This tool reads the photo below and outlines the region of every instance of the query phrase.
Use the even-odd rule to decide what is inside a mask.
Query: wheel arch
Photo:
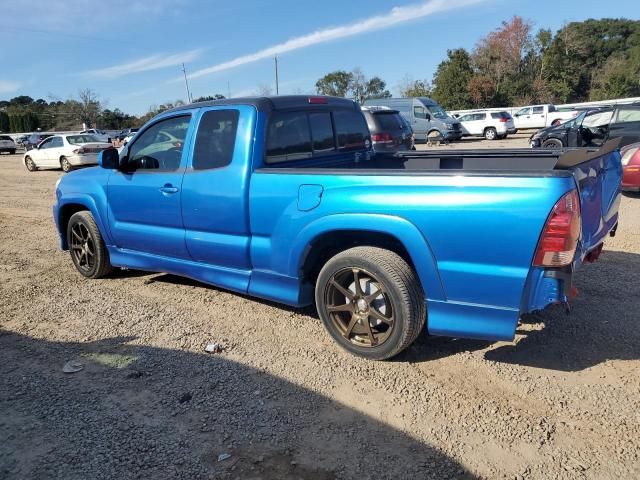
[[[56,221],[61,241],[61,247],[64,251],[68,249],[68,244],[66,236],[67,228],[70,218],[76,213],[82,211],[89,211],[92,215],[96,223],[105,242],[108,242],[109,237],[108,232],[103,223],[94,201],[89,197],[82,196],[70,198],[58,206]]]
[[[436,261],[428,242],[417,227],[408,221],[399,217],[371,214],[339,214],[319,219],[306,227],[294,240],[291,245],[289,265],[290,274],[301,279],[303,283],[314,284],[318,273],[326,261],[334,255],[355,246],[371,246],[389,249],[404,258],[417,273],[426,298],[445,300],[446,298]]]

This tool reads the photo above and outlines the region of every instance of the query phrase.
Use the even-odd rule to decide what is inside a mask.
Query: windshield
[[[448,116],[446,112],[438,105],[431,105],[426,107],[430,112],[433,117],[439,119],[446,119]]]
[[[66,137],[69,144],[75,145],[89,143],[98,143],[101,141],[92,135],[83,134],[81,135],[71,135]]]
[[[584,112],[579,115],[564,123],[561,125],[567,128],[574,128],[580,126],[585,118],[586,112]]]

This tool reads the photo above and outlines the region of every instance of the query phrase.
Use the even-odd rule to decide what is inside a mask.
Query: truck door
[[[514,120],[515,127],[519,129],[524,129],[531,128],[531,113],[532,107],[524,107],[516,112],[513,116]]]
[[[246,290],[251,266],[249,252],[250,234],[248,204],[248,191],[251,168],[251,159],[256,111],[252,106],[221,106],[202,109],[196,121],[195,138],[192,147],[191,160],[185,173],[183,184],[182,216],[186,232],[186,245],[191,258],[196,261],[221,268],[215,271],[212,282],[238,290]]]
[[[191,113],[177,112],[172,116],[162,118],[148,127],[134,138],[126,148],[126,169],[113,171],[109,179],[107,190],[109,227],[117,247],[124,249],[174,258],[188,258],[185,242],[185,231],[183,226],[181,209],[182,183],[187,157],[183,154],[185,142],[189,137],[191,120]]]

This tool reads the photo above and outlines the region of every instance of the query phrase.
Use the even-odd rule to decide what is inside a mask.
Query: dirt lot
[[[640,198],[623,197],[618,235],[609,241],[599,262],[584,267],[576,277],[580,292],[569,317],[558,307],[524,318],[514,343],[494,343],[421,336],[416,344],[394,361],[376,363],[355,358],[339,349],[328,337],[314,313],[284,308],[167,275],[124,271],[104,280],[86,281],[76,273],[66,252],[60,252],[50,213],[58,171],[26,172],[18,156],[0,156],[0,440],[0,479],[214,478],[263,479],[401,478],[640,479]],[[204,345],[217,340],[229,347],[224,353],[204,354]],[[69,360],[79,360],[85,368],[74,374],[63,374],[62,367]],[[487,142],[470,140],[464,146],[485,146]],[[526,135],[508,145],[527,143]]]

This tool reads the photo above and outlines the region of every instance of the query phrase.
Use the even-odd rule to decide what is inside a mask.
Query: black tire
[[[490,140],[496,140],[498,137],[496,129],[492,127],[489,127],[485,129],[484,134],[485,139]]]
[[[548,139],[543,142],[542,147],[542,148],[549,149],[558,149],[563,148],[563,145],[561,141],[557,139],[551,138],[553,139]]]
[[[79,273],[88,278],[96,279],[106,276],[111,272],[113,268],[110,263],[108,251],[106,247],[101,234],[93,217],[89,211],[80,211],[71,216],[67,226],[67,241],[71,257],[74,264]]]
[[[404,259],[392,251],[375,247],[354,247],[332,257],[321,270],[317,279],[315,295],[318,313],[329,333],[339,345],[351,353],[368,359],[383,360],[393,357],[408,347],[417,337],[425,326],[426,314],[424,294],[417,275]],[[360,284],[359,290],[355,285]],[[361,307],[362,302],[367,306]]]
[[[17,152],[15,151],[17,150],[13,149],[11,151],[10,149],[10,154],[13,155]]]
[[[37,170],[37,168],[30,156],[26,156],[25,159],[25,165],[27,169],[29,172],[33,172]]]
[[[67,173],[73,170],[73,167],[65,156],[61,156],[60,161],[61,169],[66,173]]]

